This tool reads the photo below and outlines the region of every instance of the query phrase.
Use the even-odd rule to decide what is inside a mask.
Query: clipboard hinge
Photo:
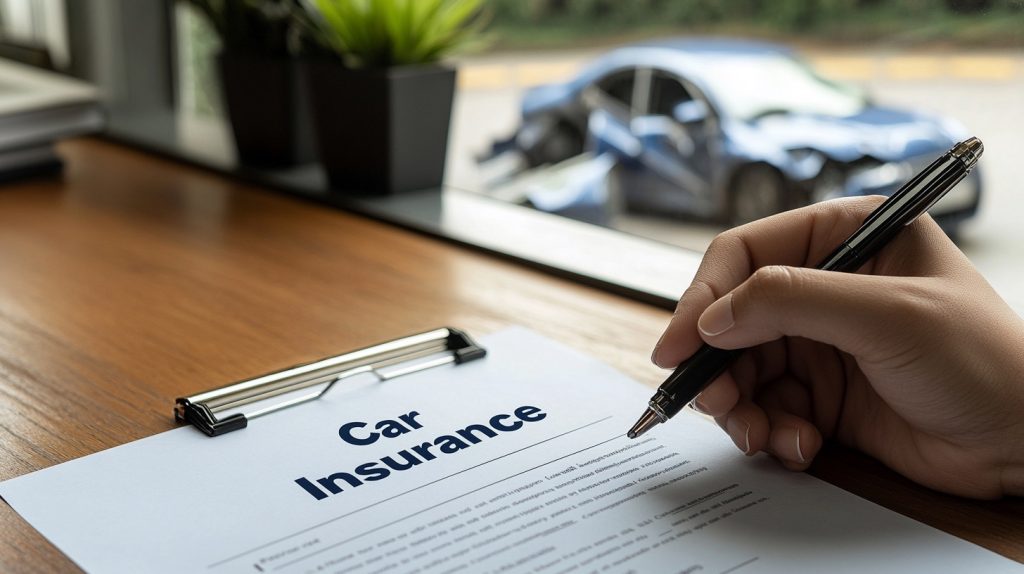
[[[236,413],[219,420],[204,403],[190,403],[184,406],[183,415],[183,421],[195,426],[209,436],[216,436],[244,428],[248,426],[248,420],[244,414]]]
[[[175,406],[175,420],[191,424],[209,436],[217,436],[247,427],[249,420],[318,399],[326,394],[338,383],[357,375],[372,374],[381,382],[405,375],[448,364],[458,365],[485,357],[487,351],[477,344],[463,331],[451,328],[441,328],[336,356],[251,378],[192,396],[177,398]],[[240,407],[315,386],[321,386],[318,390],[247,412],[236,412]]]

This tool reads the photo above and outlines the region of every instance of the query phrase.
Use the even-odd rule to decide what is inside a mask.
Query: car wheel
[[[544,138],[533,147],[527,154],[527,160],[532,168],[540,165],[558,163],[582,153],[584,144],[583,136],[578,129],[564,121],[559,121]]]
[[[841,169],[835,164],[830,161],[826,163],[813,183],[808,203],[817,203],[842,196],[844,191],[845,179],[845,175]]]
[[[732,225],[740,225],[778,213],[786,209],[786,186],[782,176],[777,170],[765,164],[755,164],[743,168],[734,176],[730,190],[730,207],[728,217]]]

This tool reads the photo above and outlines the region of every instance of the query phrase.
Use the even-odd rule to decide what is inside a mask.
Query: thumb
[[[710,345],[725,349],[750,347],[786,336],[802,337],[831,345],[855,356],[870,358],[885,350],[892,353],[894,343],[906,342],[908,331],[914,331],[910,321],[921,321],[922,312],[936,306],[922,287],[925,278],[903,278],[853,274],[783,266],[766,266],[759,269],[739,286],[710,305],[699,318],[698,325],[702,338]]]

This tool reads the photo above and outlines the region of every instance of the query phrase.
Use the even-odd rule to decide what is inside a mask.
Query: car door
[[[594,82],[584,90],[582,100],[587,113],[587,149],[598,155],[611,152],[622,163],[629,163],[635,160],[639,143],[630,132],[630,121],[642,113],[638,105],[647,86],[637,84],[638,70],[633,67],[622,67],[609,72]]]
[[[637,87],[645,86],[644,93],[635,95],[641,112],[631,120],[630,131],[640,142],[639,168],[629,182],[622,181],[627,206],[635,211],[691,215],[701,217],[714,217],[718,210],[712,196],[713,166],[712,150],[714,127],[710,109],[700,96],[695,97],[694,90],[677,77],[661,70],[649,69],[637,72]]]

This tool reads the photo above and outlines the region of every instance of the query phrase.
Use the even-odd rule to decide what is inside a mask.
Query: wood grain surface
[[[434,239],[255,188],[99,140],[64,142],[60,150],[69,163],[63,177],[0,186],[0,481],[173,428],[173,398],[243,378],[442,325],[458,326],[477,336],[511,325],[522,325],[591,354],[651,387],[664,375],[647,358],[670,313]],[[830,447],[813,469],[818,476],[878,503],[1019,560],[1024,560],[1024,505],[1020,499],[978,503],[934,493],[905,481],[870,459],[844,449]],[[65,572],[77,568],[6,505],[0,503],[0,572]]]

